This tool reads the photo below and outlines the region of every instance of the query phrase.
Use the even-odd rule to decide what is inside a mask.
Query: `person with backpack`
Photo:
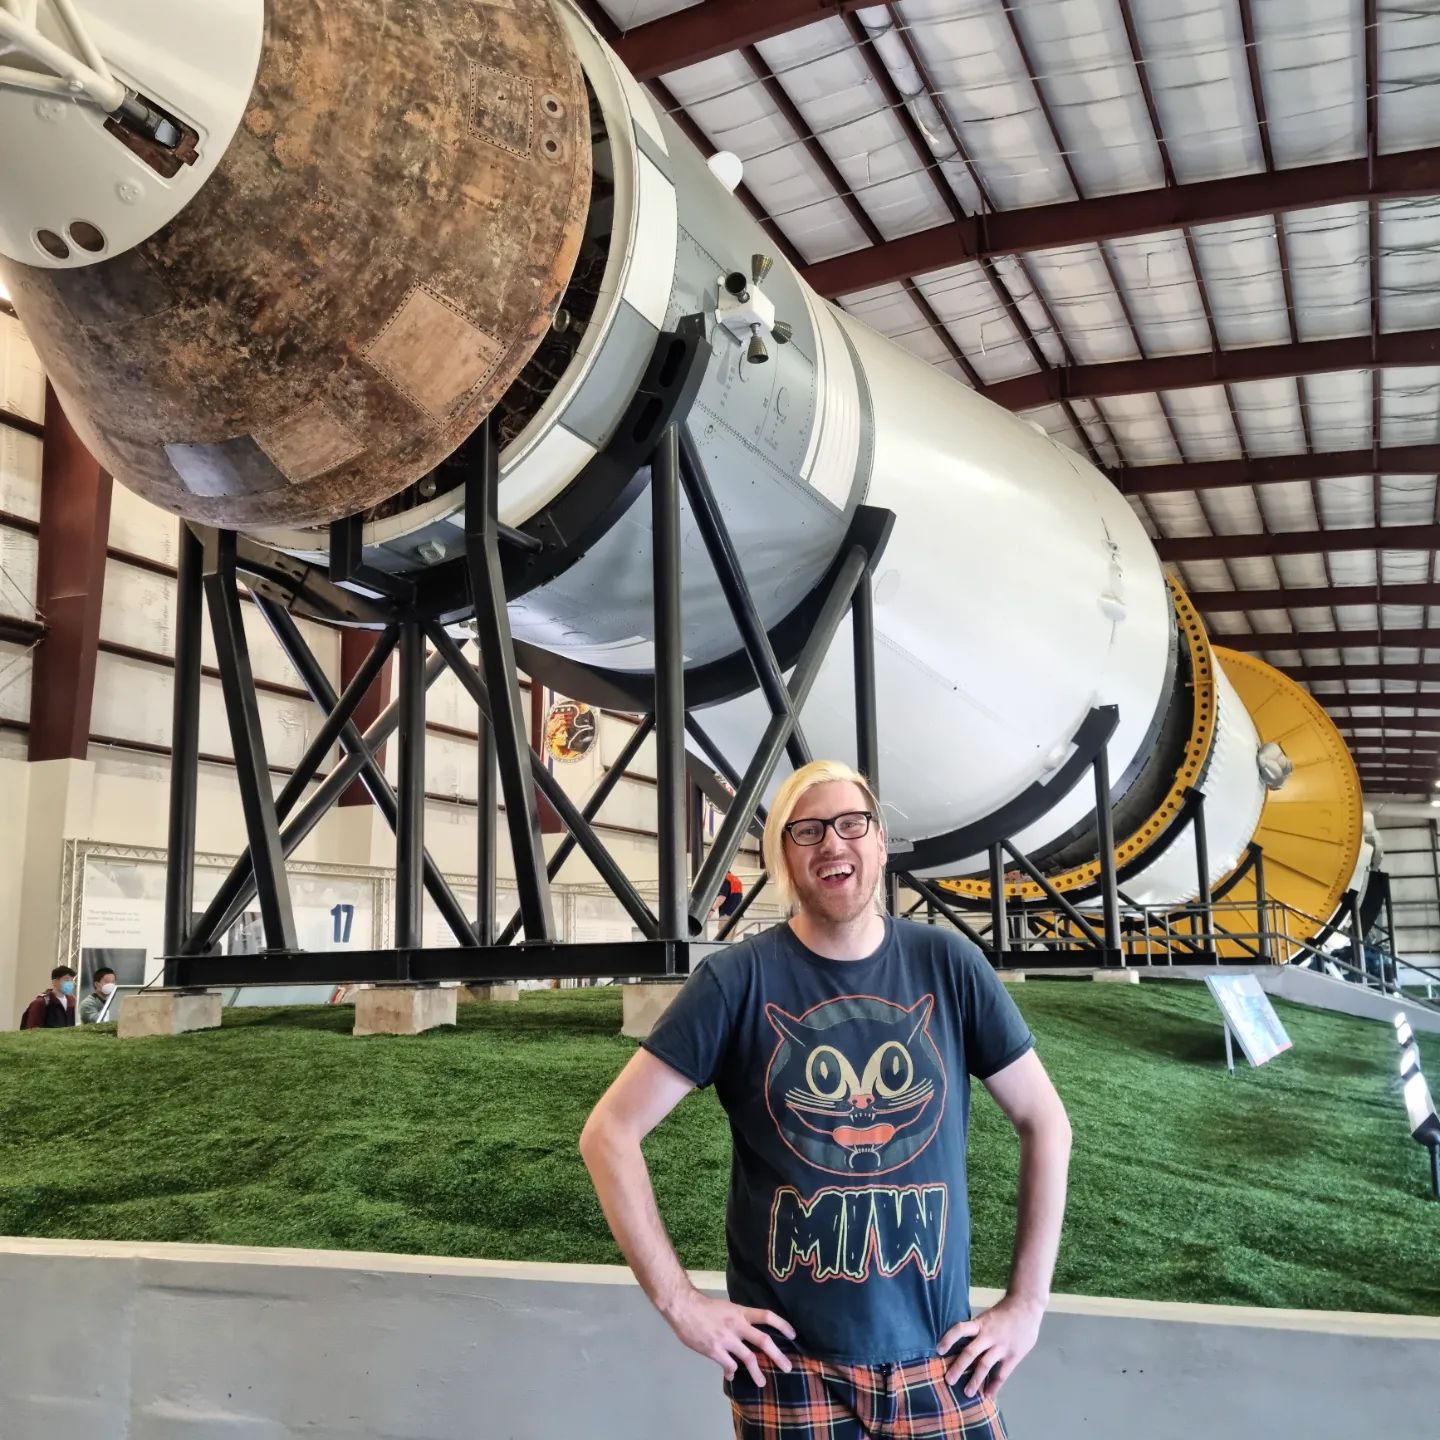
[[[75,983],[76,971],[62,964],[52,970],[50,986],[36,997],[27,1008],[21,1020],[20,1029],[69,1027],[76,1025]]]

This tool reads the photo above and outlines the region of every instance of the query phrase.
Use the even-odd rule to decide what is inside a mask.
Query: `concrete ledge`
[[[998,969],[996,973],[998,977],[1003,983],[1012,984],[1024,983],[1027,979],[1026,972],[1019,970]]]
[[[185,1437],[317,1435],[332,1440],[425,1440],[458,1434],[546,1440],[570,1434],[608,1440],[685,1435],[688,1440],[726,1440],[732,1431],[715,1366],[679,1346],[622,1267],[526,1264],[431,1257],[178,1245],[0,1239],[0,1388],[5,1434],[32,1440],[180,1440]],[[1440,1359],[1440,1319],[1061,1297],[1052,1304],[1037,1348],[1005,1390],[1005,1416],[1014,1440],[1206,1440],[1296,1436],[1324,1440],[1383,1434],[1387,1440],[1434,1440],[1433,1376]],[[691,1277],[702,1290],[718,1292],[722,1277],[702,1272]],[[983,1310],[998,1292],[976,1290],[971,1303]],[[555,1355],[565,1355],[564,1377],[557,1381]]]
[[[415,1035],[434,1028],[457,1023],[458,997],[456,987],[385,985],[357,991],[354,996],[355,1018],[353,1033],[358,1036],[378,1034]]]
[[[647,1038],[661,1017],[674,1001],[683,985],[683,979],[677,979],[624,985],[622,997],[622,1035],[635,1039]]]
[[[1141,977],[1134,969],[1104,969],[1094,971],[1090,977],[1093,982],[1108,983],[1133,984],[1138,985]]]
[[[186,992],[167,990],[150,990],[128,994],[120,1010],[116,1034],[121,1040],[159,1036],[171,1036],[198,1030],[217,1028],[221,1025],[221,995],[220,991]]]

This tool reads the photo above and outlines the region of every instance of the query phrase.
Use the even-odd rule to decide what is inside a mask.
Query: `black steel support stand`
[[[483,947],[495,944],[497,891],[496,886],[497,863],[496,854],[498,809],[496,795],[496,749],[494,731],[487,717],[477,710],[477,844],[476,849],[477,905],[475,927],[476,942]]]
[[[249,840],[267,949],[293,950],[297,940],[254,681],[236,582],[236,534],[228,531],[206,531],[204,537],[204,586],[215,644],[247,834]]]
[[[855,696],[858,770],[867,779],[873,792],[879,796],[881,783],[878,726],[878,693],[875,669],[873,575],[868,567],[855,587],[851,605],[853,676]],[[884,878],[884,900],[886,912],[895,916],[898,906],[898,876],[888,860]]]
[[[636,889],[543,762],[527,745],[523,752],[532,782],[550,803],[567,829],[646,938],[656,938],[656,921]],[[444,658],[482,712],[493,718],[492,700],[484,681],[466,660],[457,643],[439,625],[430,625],[429,635],[438,655]],[[543,867],[539,878],[548,906],[549,876]],[[679,862],[684,865],[683,847]]]
[[[1100,933],[1095,930],[1069,899],[1055,888],[1050,881],[1025,854],[1009,842],[1001,842],[1004,849],[1031,881],[1040,887],[1052,904],[1058,908],[1084,936],[1088,943],[1097,949],[1107,950],[1107,960],[1112,949],[1118,958],[1118,947],[1106,947]]]
[[[965,920],[954,907],[949,904],[935,887],[927,881],[907,872],[900,878],[930,906],[940,913],[943,917],[982,950],[986,949],[984,939]]]
[[[1097,846],[1100,868],[1100,884],[1105,948],[1119,956],[1121,948],[1118,889],[1108,754],[1108,744],[1102,744],[1096,754],[1093,763],[1096,802]]]
[[[1213,948],[1213,902],[1210,883],[1210,867],[1204,793],[1193,789],[1190,797],[1193,803],[1191,822],[1194,837],[1197,871],[1197,911],[1193,920],[1193,933],[1196,939],[1201,941],[1207,950]]]
[[[360,739],[359,747],[348,753],[285,826],[280,837],[283,854],[288,856],[300,845],[349,786],[363,772],[380,769],[374,757],[396,729],[399,721],[399,701],[387,707]],[[231,869],[201,921],[182,948],[183,955],[192,956],[205,950],[212,939],[226,931],[256,893],[256,883],[248,849]],[[433,655],[426,664],[425,681],[427,688],[446,668],[443,658]]]
[[[1365,951],[1365,935],[1358,892],[1352,888],[1347,894],[1352,948],[1351,962],[1358,972],[1364,985],[1369,985],[1369,974]],[[1383,991],[1384,987],[1382,974],[1380,987]]]
[[[644,743],[654,731],[654,717],[648,714],[634,729],[627,743],[579,813],[579,820],[589,826],[637,756]],[[577,845],[576,834],[572,831],[563,838],[547,865],[547,877],[553,881]],[[511,944],[520,927],[521,919],[518,913],[510,920],[496,943],[501,946]]]
[[[693,520],[698,529],[752,665],[758,683],[772,713],[789,713],[793,726],[786,746],[791,763],[798,769],[812,758],[797,717],[793,712],[784,679],[740,565],[739,557],[713,492],[704,477],[699,461],[687,448],[682,456],[681,477]],[[861,763],[862,773],[870,774]]]
[[[997,843],[990,847],[989,854],[991,921],[991,949],[998,964],[1009,947],[1009,940],[1004,856],[1001,844]]]
[[[1384,905],[1386,920],[1386,929],[1391,967],[1396,987],[1398,990],[1398,970],[1399,958],[1394,915],[1392,882],[1388,873],[1383,873],[1385,887],[1384,894]],[[1440,1198],[1439,1192],[1436,1198]]]
[[[172,726],[172,746],[164,930],[165,955],[177,954],[189,932],[193,910],[194,864],[198,780],[199,722],[202,663],[203,590],[202,585],[203,547],[196,536],[182,520],[179,525],[179,546],[176,603],[177,608]]]
[[[1263,963],[1271,963],[1273,955],[1269,925],[1268,894],[1266,884],[1263,850],[1257,845],[1252,847],[1253,859],[1253,874],[1255,883],[1258,947],[1259,957]]]
[[[425,781],[425,687],[423,682],[425,641],[419,625],[410,620],[401,624],[398,682],[400,709],[398,811],[396,836],[395,941],[396,948],[419,947],[423,942],[422,886],[423,882]]]
[[[691,778],[687,783],[687,830],[689,865],[689,873],[692,878],[698,876],[704,857],[704,793]]]
[[[480,431],[481,463],[473,469],[466,483],[466,557],[485,684],[494,699],[488,715],[495,735],[498,768],[510,835],[520,913],[527,940],[550,941],[554,935],[554,920],[549,885],[546,877],[538,811],[527,758],[531,753],[522,711],[500,559],[498,524],[499,446],[489,417]]]
[[[348,755],[362,749],[363,742],[352,716],[400,642],[400,627],[392,625],[381,631],[343,694],[337,698],[329,679],[289,613],[272,600],[257,598],[256,604],[310,696],[327,718],[276,799],[277,817],[283,824],[337,741]],[[474,944],[474,936],[460,903],[428,853],[422,850],[424,885],[459,945]],[[368,759],[357,776],[393,833],[397,830],[400,804],[379,763]]]
[[[736,790],[735,799],[690,896],[690,916],[697,923],[708,911],[785,748],[794,715],[800,714],[839,626],[850,605],[852,594],[870,562],[863,548],[854,545],[836,571],[832,586],[789,682],[790,712],[773,715],[763,734],[754,758]]]
[[[684,831],[685,780],[684,729],[685,713],[680,518],[680,467],[678,430],[672,424],[663,433],[651,464],[651,494],[655,652],[654,712],[656,723],[657,830],[659,893],[658,916],[660,939],[688,939],[692,926],[687,912]]]

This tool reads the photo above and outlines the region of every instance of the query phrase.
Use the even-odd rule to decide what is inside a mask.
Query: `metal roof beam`
[[[1306,683],[1355,680],[1389,680],[1440,683],[1440,665],[1393,663],[1389,664],[1359,664],[1284,666],[1276,667],[1295,679]],[[1327,695],[1319,698],[1334,701],[1336,696]],[[1440,692],[1431,692],[1439,701]]]
[[[1440,524],[1393,526],[1175,538],[1159,538],[1154,542],[1161,559],[1168,562],[1264,557],[1381,549],[1428,551],[1440,550]],[[1281,603],[1292,607],[1302,602],[1291,599]],[[1295,592],[1287,590],[1280,593],[1292,596]]]
[[[800,273],[818,292],[830,298],[975,259],[1065,247],[1261,216],[1277,215],[1338,203],[1426,196],[1440,191],[1440,147],[1378,156],[1372,169],[1364,158],[1186,184],[996,212],[944,224],[812,264]],[[703,4],[679,14],[692,15],[709,7]],[[742,42],[735,40],[725,47],[733,50]]]
[[[1192,602],[1204,613],[1226,613],[1308,607],[1386,605],[1440,605],[1440,582],[1380,585],[1369,584],[1189,592]],[[1216,635],[1212,639],[1221,644],[1229,644],[1231,637]]]
[[[1428,444],[1261,457],[1242,460],[1205,461],[1108,468],[1105,473],[1123,494],[1140,495],[1369,475],[1375,472],[1411,475],[1440,474],[1440,444]]]
[[[1383,730],[1387,737],[1394,734],[1402,738],[1421,734],[1440,735],[1440,713],[1417,715],[1388,715],[1380,717],[1332,717],[1335,724],[1341,731],[1374,730]],[[1397,728],[1394,733],[1389,728],[1392,724]]]
[[[1021,411],[1073,399],[1092,399],[1314,374],[1440,364],[1440,328],[1381,334],[1373,342],[1370,335],[1177,355],[1155,356],[1140,360],[1073,365],[1024,375],[985,386],[979,393],[1010,409]]]
[[[1440,628],[1406,628],[1381,630],[1368,628],[1351,630],[1295,631],[1273,631],[1244,634],[1214,635],[1215,642],[1235,651],[1256,652],[1283,650],[1305,650],[1387,646],[1440,647]]]

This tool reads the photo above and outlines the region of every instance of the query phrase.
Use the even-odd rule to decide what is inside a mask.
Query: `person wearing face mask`
[[[79,1020],[81,1024],[96,1023],[100,1018],[106,1004],[116,987],[115,972],[107,967],[102,967],[94,974],[92,993],[81,1002],[79,1010]]]
[[[58,966],[52,971],[50,987],[40,993],[28,1006],[21,1021],[20,1029],[68,1027],[76,1025],[75,981],[76,971],[68,966]]]

